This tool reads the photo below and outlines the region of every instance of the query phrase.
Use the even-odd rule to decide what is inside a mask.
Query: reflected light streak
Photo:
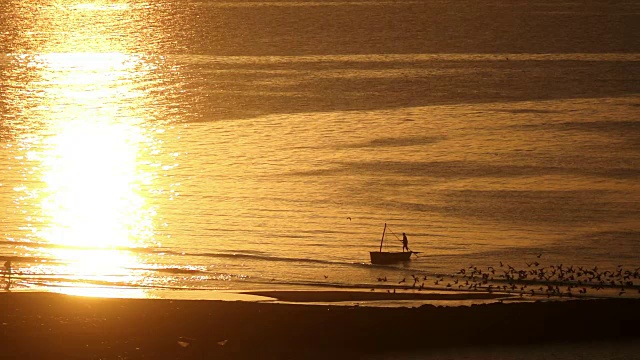
[[[86,246],[103,248],[133,245],[133,239],[147,236],[149,223],[145,221],[144,200],[135,190],[137,186],[136,144],[129,139],[131,133],[135,134],[135,129],[128,126],[115,124],[78,123],[72,122],[62,129],[58,135],[50,139],[52,148],[44,160],[45,172],[44,180],[47,185],[49,196],[42,202],[43,212],[50,215],[52,223],[56,225],[52,232],[43,237],[68,246]]]
[[[124,54],[54,54],[37,55],[32,65],[38,69],[47,95],[43,99],[48,121],[47,135],[42,142],[44,151],[41,155],[43,190],[41,205],[44,223],[38,235],[55,247],[41,250],[58,260],[61,265],[45,265],[47,272],[57,274],[68,280],[68,286],[53,287],[57,291],[76,295],[97,296],[114,295],[114,289],[104,284],[123,285],[141,283],[141,276],[128,269],[139,268],[140,259],[125,249],[147,245],[153,237],[153,211],[147,207],[142,189],[149,176],[138,168],[139,155],[147,140],[140,121],[132,110],[136,104],[130,102],[141,95],[131,88],[129,78],[140,60]],[[130,296],[143,297],[141,291],[124,291]]]
[[[132,90],[130,86],[131,78],[136,76],[135,69],[142,64],[142,60],[135,56],[116,53],[51,53],[35,56],[30,65],[39,68],[45,67],[54,71],[46,71],[42,73],[43,80],[46,85],[45,90],[48,98],[56,101],[50,106],[53,110],[71,107],[71,111],[60,113],[68,120],[70,116],[81,115],[85,121],[87,111],[99,111],[100,115],[110,116],[110,121],[122,111],[123,101],[141,97],[142,93]]]
[[[12,6],[19,17],[13,26],[20,29],[15,40],[16,54],[11,54],[13,64],[11,104],[17,115],[13,128],[18,128],[16,151],[24,168],[16,170],[13,194],[17,209],[12,220],[19,227],[20,235],[32,245],[19,249],[21,255],[41,260],[25,269],[24,287],[40,284],[57,291],[79,295],[102,296],[117,293],[116,289],[145,285],[146,255],[129,249],[150,246],[154,241],[155,195],[158,190],[153,188],[158,168],[153,160],[158,142],[153,137],[159,93],[152,91],[165,79],[157,76],[158,58],[149,59],[157,32],[149,31],[149,25],[158,23],[153,13],[139,10],[149,5],[123,0],[59,0],[47,5],[18,2]]]

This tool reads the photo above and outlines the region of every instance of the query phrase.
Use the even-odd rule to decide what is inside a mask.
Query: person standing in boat
[[[405,250],[410,251],[408,247],[408,239],[405,233],[403,231],[403,237],[402,241],[403,245],[403,253]]]

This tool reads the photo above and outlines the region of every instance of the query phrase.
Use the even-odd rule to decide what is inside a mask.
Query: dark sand
[[[424,305],[418,308],[391,308],[217,301],[86,298],[44,293],[1,293],[0,297],[1,359],[217,359],[360,358],[378,354],[413,351],[427,351],[461,346],[514,345],[611,339],[625,337],[640,338],[640,300],[628,299],[560,301],[525,303],[501,303],[456,307]],[[311,298],[312,292],[295,294],[304,298]],[[268,292],[275,297],[278,292]]]

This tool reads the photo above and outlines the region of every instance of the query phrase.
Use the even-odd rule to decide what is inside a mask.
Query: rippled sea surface
[[[394,281],[413,275],[455,274],[461,268],[507,265],[522,269],[532,264],[637,271],[640,245],[640,4],[587,1],[579,4],[550,1],[189,1],[183,0],[135,1],[9,0],[0,5],[0,261],[11,261],[12,289],[41,289],[99,295],[153,296],[188,297],[195,291],[271,288],[377,287],[382,276]],[[371,266],[368,252],[378,249],[385,222],[389,228],[384,247],[399,251],[402,231],[408,235],[411,249],[421,253],[406,265]]]

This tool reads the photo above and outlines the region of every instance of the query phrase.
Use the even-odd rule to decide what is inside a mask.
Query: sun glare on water
[[[43,221],[38,230],[38,237],[48,244],[41,251],[60,265],[43,264],[38,271],[67,279],[66,286],[60,287],[58,291],[80,295],[103,296],[113,293],[111,286],[126,286],[142,281],[131,269],[139,267],[139,260],[134,249],[147,246],[153,239],[153,211],[146,202],[143,188],[149,181],[148,174],[138,168],[141,147],[148,145],[142,122],[135,110],[135,101],[142,96],[129,86],[126,76],[139,65],[135,57],[121,54],[105,53],[64,54],[39,55],[33,61],[46,85],[45,108],[49,109],[39,156],[43,186],[40,205]]]
[[[25,273],[20,287],[45,286],[56,291],[78,295],[113,296],[123,289],[127,296],[141,297],[145,295],[138,285],[145,284],[144,248],[154,245],[154,224],[155,210],[148,195],[153,192],[154,164],[148,157],[155,152],[152,127],[156,116],[149,110],[156,101],[147,90],[147,83],[155,78],[153,74],[158,62],[149,61],[140,50],[140,42],[147,42],[130,18],[134,15],[129,1],[112,0],[78,1],[62,0],[51,6],[43,6],[25,22],[21,40],[26,50],[11,55],[16,61],[16,111],[22,131],[18,146],[29,166],[15,187],[15,202],[24,216],[19,226],[20,235],[30,245],[16,246],[16,252],[28,258],[42,259],[20,268]]]
[[[101,282],[121,282],[128,279],[126,268],[136,266],[137,260],[127,249],[138,245],[138,241],[144,239],[149,225],[144,212],[144,199],[136,191],[136,147],[128,139],[128,134],[136,129],[114,124],[110,126],[88,122],[71,125],[51,139],[52,148],[45,161],[45,180],[48,196],[42,200],[42,212],[49,215],[49,229],[45,229],[41,236],[56,246],[48,250],[66,266],[62,271],[69,274],[77,274]]]
[[[122,125],[93,123],[72,124],[51,139],[52,148],[45,161],[47,171],[44,178],[50,195],[42,204],[44,213],[52,215],[51,222],[57,226],[47,237],[54,238],[61,243],[68,246],[99,248],[108,248],[132,245],[130,237],[139,237],[144,231],[144,221],[140,212],[145,200],[135,192],[136,182],[136,146],[130,142],[128,134],[135,130]]]
[[[142,287],[151,282],[148,270],[160,255],[152,255],[145,249],[156,245],[159,199],[164,193],[157,183],[164,159],[158,134],[165,130],[159,122],[168,120],[159,104],[165,104],[162,91],[166,78],[160,75],[165,65],[163,57],[155,56],[154,43],[148,36],[156,36],[155,32],[146,33],[146,26],[156,21],[152,12],[141,10],[147,5],[124,0],[60,0],[51,6],[29,2],[17,2],[10,7],[27,17],[16,20],[22,30],[17,35],[15,51],[6,55],[10,63],[7,104],[15,115],[8,125],[16,134],[4,149],[19,166],[14,166],[5,177],[8,198],[14,206],[7,213],[8,241],[15,243],[12,247],[16,277],[12,289],[37,288],[89,296],[113,296],[124,290],[123,296],[145,297]]]

